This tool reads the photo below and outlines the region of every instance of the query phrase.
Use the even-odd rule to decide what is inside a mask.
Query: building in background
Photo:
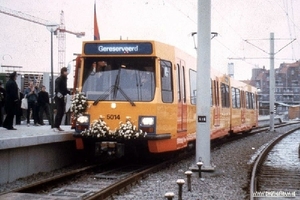
[[[300,61],[293,63],[282,63],[275,71],[275,114],[288,114],[289,106],[295,106],[300,105]],[[269,76],[270,72],[264,68],[254,68],[252,71],[252,75],[251,80],[246,82],[259,89],[258,92],[258,98],[260,111],[259,115],[269,115],[269,94],[270,90],[269,85],[270,78]]]

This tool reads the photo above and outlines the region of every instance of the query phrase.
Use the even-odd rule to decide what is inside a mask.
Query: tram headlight
[[[79,117],[78,117],[76,121],[76,129],[75,131],[79,133],[80,132],[85,130],[89,128],[90,120],[90,115],[83,115]]]
[[[152,116],[140,116],[139,119],[139,128],[145,132],[150,133],[155,133],[156,131],[156,117]]]
[[[142,117],[141,120],[141,125],[144,126],[150,126],[154,125],[154,117]]]
[[[77,122],[80,124],[88,124],[89,122],[89,116],[85,115],[83,116],[81,116],[77,118]]]

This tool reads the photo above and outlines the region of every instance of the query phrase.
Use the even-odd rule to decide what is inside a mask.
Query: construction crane
[[[65,12],[61,11],[60,16],[60,23],[59,28],[54,32],[57,36],[58,40],[58,69],[65,67],[65,60],[66,40],[66,33],[72,34],[78,36],[76,37],[80,37],[85,36],[85,32],[75,32],[68,30],[66,30],[65,26],[64,13]],[[14,10],[0,6],[0,13],[1,13],[14,17],[27,21],[38,24],[44,26],[51,24],[51,22],[43,19],[38,18],[28,14],[23,13],[19,11]]]

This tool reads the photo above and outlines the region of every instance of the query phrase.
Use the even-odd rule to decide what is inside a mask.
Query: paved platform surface
[[[2,127],[0,127],[0,150],[8,149],[13,148],[24,147],[29,146],[49,143],[60,142],[71,140],[74,140],[73,134],[74,130],[73,129],[72,130],[70,125],[62,125],[61,128],[65,130],[64,131],[56,132],[52,130],[50,125],[36,126],[30,125],[28,128],[27,124],[20,124],[22,125],[17,125],[13,126],[18,130],[8,130]]]

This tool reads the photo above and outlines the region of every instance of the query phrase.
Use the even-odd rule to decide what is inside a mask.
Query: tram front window
[[[154,58],[86,58],[84,68],[82,92],[84,92],[89,100],[100,101],[108,100],[123,101],[151,101],[154,97],[155,85]]]

